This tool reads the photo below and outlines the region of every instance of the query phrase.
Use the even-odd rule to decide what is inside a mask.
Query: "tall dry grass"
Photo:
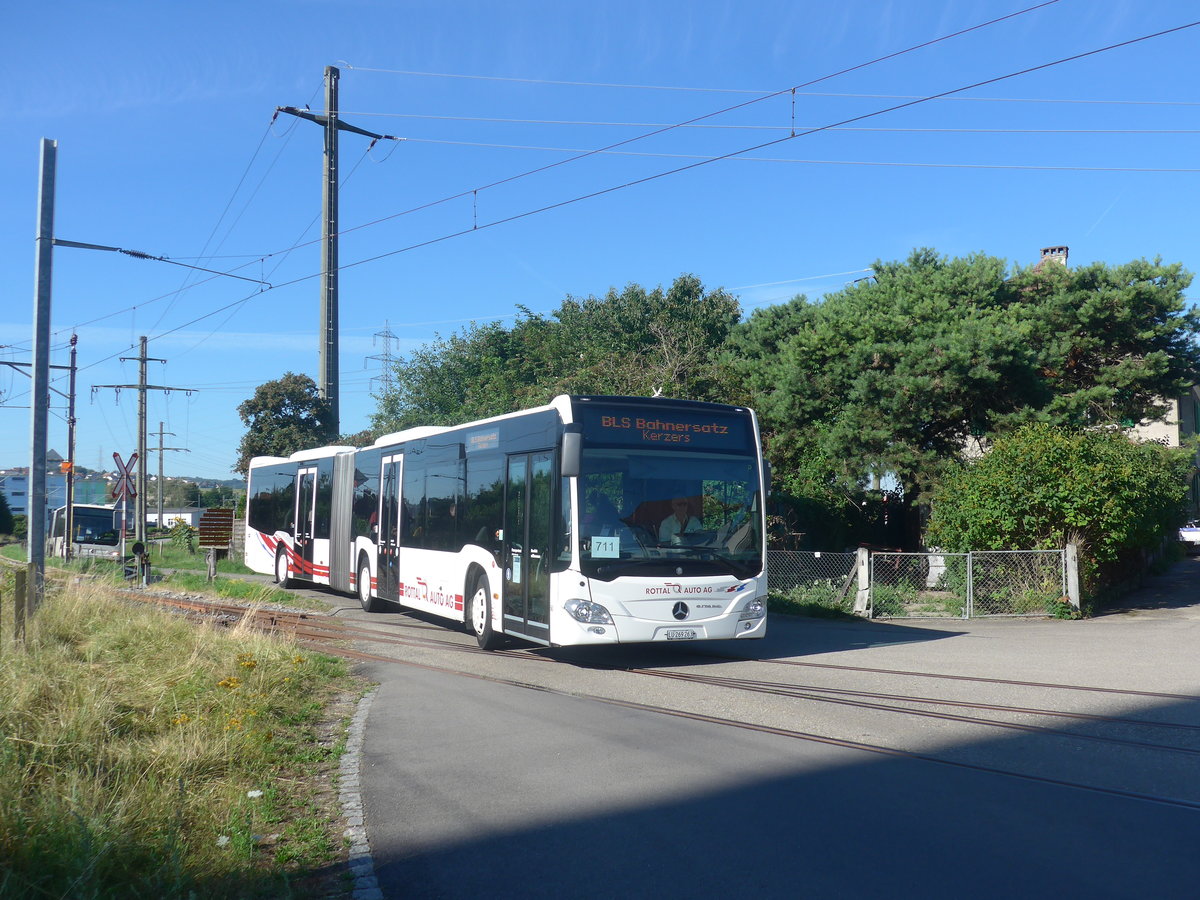
[[[328,762],[333,750],[316,746],[314,728],[330,690],[345,675],[342,662],[242,628],[222,631],[117,598],[103,585],[80,583],[65,587],[49,584],[46,603],[28,626],[25,648],[15,648],[11,640],[12,592],[4,589],[0,615],[5,627],[0,648],[0,897],[90,897],[285,896],[311,871],[333,858],[335,841],[315,838],[311,820],[296,828],[294,818],[314,815],[309,786],[315,769]]]

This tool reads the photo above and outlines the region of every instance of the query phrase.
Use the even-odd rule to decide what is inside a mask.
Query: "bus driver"
[[[686,498],[680,497],[672,499],[672,514],[662,521],[659,528],[659,542],[670,542],[679,543],[678,536],[682,534],[691,533],[701,530],[701,523],[696,517],[688,515],[688,502]]]

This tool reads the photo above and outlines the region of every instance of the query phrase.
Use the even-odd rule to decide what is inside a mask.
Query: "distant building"
[[[27,467],[16,467],[7,469],[0,469],[0,491],[4,494],[12,515],[29,516],[29,472]],[[46,496],[45,523],[49,526],[50,514],[54,509],[66,505],[66,476],[59,470],[63,459],[56,451],[50,450],[47,454],[45,482]]]
[[[1136,439],[1144,441],[1156,441],[1170,447],[1181,447],[1186,439],[1200,434],[1200,386],[1194,386],[1183,396],[1165,401],[1167,413],[1163,420],[1138,424],[1129,430]],[[1189,497],[1188,519],[1200,519],[1200,471],[1196,471],[1193,476]],[[1200,470],[1200,450],[1195,456],[1195,466]]]
[[[1066,246],[1054,246],[1041,248],[1041,257],[1038,263],[1034,267],[1035,271],[1040,271],[1052,265],[1059,265],[1066,267],[1070,249]]]
[[[198,526],[200,518],[206,510],[190,507],[188,508],[172,508],[163,510],[162,521],[165,528],[171,528],[180,522],[194,527]],[[158,513],[156,509],[147,509],[147,523],[155,525],[159,524]]]

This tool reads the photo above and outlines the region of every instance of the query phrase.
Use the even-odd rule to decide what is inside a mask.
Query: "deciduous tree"
[[[945,475],[936,495],[927,535],[929,543],[952,551],[1062,548],[1068,541],[1079,544],[1085,557],[1100,567],[1118,562],[1127,552],[1152,549],[1180,524],[1193,469],[1193,450],[1133,441],[1122,432],[1110,428],[1075,431],[1036,423],[997,439],[990,453],[976,460],[955,465]]]
[[[398,362],[392,391],[380,396],[378,409],[372,420],[374,431],[388,431],[420,424],[453,424],[545,402],[558,393],[653,395],[733,401],[744,399],[727,364],[721,360],[721,348],[741,313],[736,299],[722,290],[706,292],[698,278],[684,274],[665,291],[660,287],[649,291],[633,283],[620,292],[612,289],[604,297],[568,298],[548,317],[520,308],[521,315],[510,329],[496,323],[474,324],[449,337],[436,339]]]
[[[916,250],[905,262],[875,263],[875,277],[812,303],[802,296],[782,306],[757,311],[732,336],[732,362],[754,395],[768,429],[777,472],[809,470],[811,458],[827,460],[826,482],[863,486],[875,475],[897,479],[908,510],[970,446],[982,450],[993,437],[1032,420],[1074,426],[1161,416],[1160,398],[1178,395],[1200,372],[1200,351],[1193,340],[1199,324],[1182,295],[1191,278],[1181,268],[1143,260],[1114,268],[1099,264],[1081,269],[1009,270],[1003,260],[981,255],[949,260],[929,250]]]
[[[298,450],[330,443],[336,435],[328,403],[320,396],[315,382],[308,376],[288,372],[279,379],[261,385],[251,398],[239,405],[238,412],[247,429],[239,445],[239,455],[234,470],[244,475],[252,458],[261,455],[286,456]]]

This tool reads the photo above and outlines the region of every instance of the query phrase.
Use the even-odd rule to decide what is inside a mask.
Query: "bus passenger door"
[[[549,567],[551,560],[553,455],[549,452],[509,456],[506,474],[504,533],[505,572],[503,604],[504,628],[543,641],[549,641]]]
[[[300,469],[297,474],[294,544],[295,557],[293,561],[293,573],[298,577],[310,580],[313,579],[316,484],[317,469],[313,467]]]
[[[399,517],[402,455],[383,457],[379,498],[380,507],[378,516],[377,553],[377,594],[384,599],[398,601],[400,529],[401,525]]]

